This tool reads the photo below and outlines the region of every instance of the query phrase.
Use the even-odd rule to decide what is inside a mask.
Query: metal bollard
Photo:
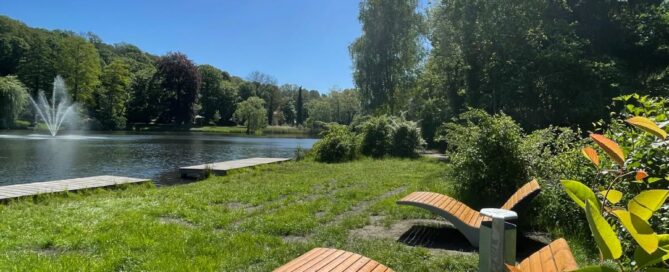
[[[518,218],[516,213],[510,210],[487,208],[481,210],[481,214],[492,218],[492,221],[482,222],[479,235],[479,272],[502,272],[506,271],[505,264],[515,265],[516,251],[516,225],[506,221]]]

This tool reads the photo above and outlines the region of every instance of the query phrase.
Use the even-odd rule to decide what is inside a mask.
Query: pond
[[[113,175],[152,179],[159,185],[167,185],[185,182],[179,178],[178,167],[214,162],[255,157],[293,157],[297,146],[308,149],[315,143],[315,139],[297,138],[245,137],[217,135],[198,133],[158,133],[146,134],[126,133],[67,135],[53,137],[28,131],[0,131],[0,185],[4,185],[102,175]]]

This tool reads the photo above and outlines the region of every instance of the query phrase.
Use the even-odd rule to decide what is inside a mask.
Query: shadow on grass
[[[475,253],[479,250],[470,244],[463,234],[453,228],[446,226],[427,226],[415,225],[399,237],[398,242],[411,246],[417,246],[432,249],[440,249],[452,251],[470,252]],[[534,239],[519,235],[517,242],[517,260],[522,260],[546,245],[545,243]]]

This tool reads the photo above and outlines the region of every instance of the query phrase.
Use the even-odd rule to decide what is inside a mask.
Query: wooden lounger
[[[345,271],[350,271],[354,272],[358,271],[381,272],[392,272],[393,270],[375,261],[361,255],[341,250],[326,248],[315,248],[280,267],[274,270],[274,272],[321,271],[328,271],[332,272]]]
[[[479,229],[482,221],[487,218],[458,200],[442,194],[430,192],[414,192],[396,202],[397,204],[404,205],[411,205],[429,210],[445,218],[455,226],[468,240],[474,247],[479,247]],[[511,196],[501,208],[509,210],[516,210],[521,204],[534,198],[540,191],[540,187],[535,178],[524,185]]]
[[[578,266],[566,241],[562,238],[554,241],[528,257],[515,266],[507,265],[507,270],[513,272],[555,272],[572,271],[578,269]]]
[[[273,271],[276,272],[316,271],[333,272],[345,271],[360,272],[365,271],[368,272],[392,272],[393,270],[375,261],[361,255],[341,250],[326,248],[315,248],[282,266]],[[511,272],[559,272],[572,271],[579,268],[565,239],[558,239],[528,257],[515,266],[506,265],[507,270]]]

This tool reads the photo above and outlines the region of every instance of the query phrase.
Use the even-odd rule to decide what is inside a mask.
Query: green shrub
[[[362,136],[361,151],[363,155],[379,158],[389,154],[392,142],[391,138],[392,134],[392,129],[390,120],[387,116],[371,117],[367,122],[364,123],[362,131]]]
[[[392,137],[391,155],[397,157],[403,157],[408,158],[417,157],[418,155],[417,151],[423,147],[425,143],[421,136],[421,131],[415,122],[409,121],[402,119],[394,120],[392,128]]]
[[[455,183],[457,196],[478,209],[485,207],[498,207],[521,186],[534,177],[538,180],[543,191],[521,216],[533,220],[519,220],[523,228],[531,227],[535,229],[547,230],[555,234],[581,234],[587,231],[587,224],[573,219],[583,217],[582,212],[571,208],[571,200],[560,186],[560,179],[566,176],[586,179],[593,176],[589,168],[584,165],[585,159],[580,154],[580,148],[584,141],[580,139],[580,132],[567,128],[550,127],[525,135],[517,123],[505,115],[489,115],[478,109],[461,114],[455,123],[443,124],[439,130],[438,141],[446,145],[453,164],[450,174]]]
[[[339,125],[331,125],[320,140],[314,145],[313,149],[314,159],[320,162],[333,163],[349,161],[355,159],[357,152],[357,143],[355,135],[345,126]]]
[[[521,186],[529,180],[528,166],[521,151],[521,145],[523,137],[522,130],[511,118],[503,114],[491,116],[480,110],[472,110],[462,114],[456,119],[456,123],[450,123],[446,125],[446,135],[453,166],[451,174],[455,184],[454,188],[458,197],[478,210],[483,207],[498,207]]]
[[[588,227],[586,223],[573,219],[583,217],[583,213],[572,208],[572,201],[564,191],[560,183],[561,179],[567,176],[582,179],[588,179],[593,177],[592,171],[587,167],[585,158],[580,155],[580,149],[584,141],[580,139],[580,132],[567,128],[550,127],[545,129],[535,131],[524,138],[521,146],[522,154],[527,163],[529,175],[537,178],[543,191],[538,195],[527,216],[533,220],[521,220],[522,223],[529,223],[532,227],[549,231],[554,234],[578,234],[587,233]]]
[[[667,148],[667,142],[661,143],[651,134],[633,127],[623,121],[634,116],[644,116],[660,124],[665,128],[669,121],[669,100],[665,98],[644,96],[633,94],[619,97],[614,100],[614,107],[622,109],[617,113],[613,113],[611,121],[607,126],[607,136],[620,145],[627,155],[628,161],[626,166],[631,169],[642,169],[651,177],[666,177],[665,180],[669,180],[669,148]],[[658,216],[651,218],[650,222],[654,229],[669,229],[669,205],[658,211]],[[645,189],[668,189],[667,181],[647,184]],[[641,188],[630,188],[624,191],[626,200],[640,192]],[[604,123],[599,125],[604,127]]]

